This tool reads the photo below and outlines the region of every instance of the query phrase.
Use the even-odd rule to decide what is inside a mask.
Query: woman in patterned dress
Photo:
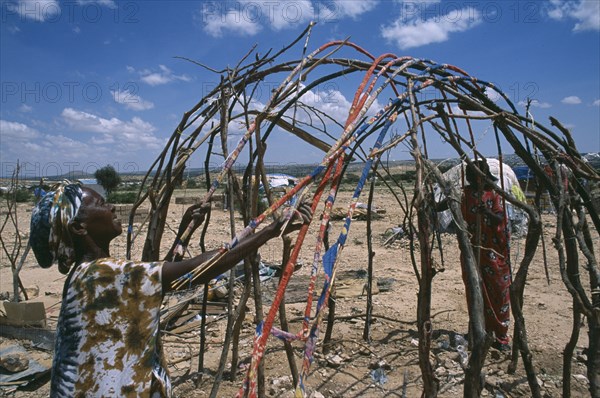
[[[499,179],[492,175],[486,160],[477,160],[471,165],[467,165],[465,175],[468,184],[463,188],[462,207],[462,213],[468,228],[474,253],[478,262],[481,277],[486,331],[494,333],[495,337],[492,347],[504,351],[510,350],[508,331],[510,319],[510,300],[509,289],[511,282],[510,257],[510,234],[501,196],[494,190],[493,183]],[[468,284],[465,272],[465,257],[461,254],[461,265],[464,284]],[[443,200],[436,207],[436,211],[442,211],[448,208],[447,200]],[[476,166],[485,176],[484,178],[475,168]],[[470,299],[467,288],[467,301]]]
[[[104,198],[94,191],[76,184],[62,184],[56,190],[45,195],[32,211],[30,242],[38,263],[45,269],[57,261],[61,273],[68,274],[63,291],[63,299],[57,327],[57,336],[51,378],[51,397],[171,397],[171,387],[160,345],[159,314],[164,294],[171,289],[172,282],[213,257],[218,250],[203,253],[195,257],[178,262],[138,262],[110,258],[109,243],[123,231],[116,217],[114,206],[105,202]],[[219,259],[202,278],[194,282],[201,284],[226,271],[272,238],[280,235],[285,224],[283,217],[243,240]],[[283,232],[289,233],[310,222],[312,215],[309,204],[303,203]],[[201,224],[210,205],[190,207],[182,219],[180,230],[184,230],[193,218],[197,218],[196,226]]]
[[[510,301],[509,288],[511,283],[510,254],[510,232],[501,196],[494,190],[493,182],[498,180],[490,173],[488,164],[484,159],[473,163],[487,176],[482,176],[471,166],[467,166],[465,176],[470,185],[464,187],[462,206],[462,213],[471,235],[471,242],[475,254],[479,253],[478,263],[483,284],[483,292],[486,331],[495,333],[495,340],[492,346],[502,351],[510,350],[508,332],[510,320]],[[466,282],[464,275],[465,266],[463,265],[463,278]],[[461,256],[462,263],[465,257]]]

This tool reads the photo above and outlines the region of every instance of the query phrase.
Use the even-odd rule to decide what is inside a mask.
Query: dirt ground
[[[336,320],[328,353],[322,353],[323,326],[307,385],[308,391],[315,397],[419,397],[422,390],[416,343],[416,328],[417,281],[414,273],[407,241],[400,240],[384,247],[385,231],[401,223],[402,215],[392,196],[382,188],[375,196],[374,205],[387,211],[373,223],[374,271],[380,287],[379,293],[373,296],[374,319],[370,329],[371,341],[367,342],[362,339],[365,322],[361,316],[366,310],[366,296],[360,292],[365,279],[343,280],[349,275],[363,275],[367,267],[366,221],[354,221],[339,267],[340,283],[358,284],[359,289],[339,289],[346,292],[336,299]],[[553,214],[544,214],[547,261],[550,275],[550,285],[546,280],[541,246],[532,264],[525,291],[524,310],[529,342],[543,395],[547,397],[561,397],[562,352],[572,329],[572,301],[560,278],[556,253],[551,244],[555,222]],[[461,278],[458,248],[454,234],[443,234],[444,271],[434,277],[432,304],[433,323],[432,364],[440,381],[441,397],[461,397],[464,377],[454,336],[466,333],[468,320],[464,286]],[[164,333],[163,340],[176,395],[182,397],[204,397],[209,395],[217,368],[227,327],[225,317],[209,316],[204,376],[198,387],[188,376],[197,373],[200,334],[198,328],[182,333]],[[521,361],[515,375],[508,375],[508,355],[490,349],[485,366],[486,387],[482,395],[492,397],[529,397],[530,393]],[[36,265],[33,256],[29,256],[21,275],[24,285],[47,305],[48,329],[55,326],[64,278],[55,267],[45,270]],[[303,266],[293,275],[286,306],[291,332],[299,332],[306,299],[306,291],[318,223],[314,221],[300,256]],[[293,397],[291,373],[282,343],[271,336],[264,359],[266,396]],[[254,330],[254,304],[251,299],[240,339],[240,362],[236,381],[222,381],[217,397],[233,396],[239,389],[249,362]],[[572,397],[589,397],[583,351],[587,344],[587,325],[583,324],[572,364]],[[214,248],[229,240],[228,213],[216,207],[211,217],[207,247]],[[0,389],[0,395],[19,397],[47,397],[49,393],[48,377],[23,390]],[[170,246],[185,206],[172,204],[163,245]],[[268,264],[279,263],[282,243],[276,238],[261,250],[262,260]],[[0,271],[0,293],[12,291],[10,267],[3,253]],[[514,273],[523,256],[524,239],[513,237],[511,251]],[[276,279],[263,282],[264,311],[267,312],[276,288]],[[36,350],[25,342],[0,337],[0,348],[15,343],[23,344],[36,355],[49,358],[51,354]],[[19,216],[23,234],[28,234],[29,206],[19,205]],[[125,257],[125,235],[114,241],[111,254],[115,257]],[[133,258],[139,260],[145,234],[141,233],[135,241]],[[302,366],[303,343],[296,341],[293,345],[297,365]],[[351,192],[342,192],[338,197],[337,206],[347,206]],[[342,221],[334,221],[331,238],[339,234]],[[594,232],[596,257],[600,246],[598,235]],[[196,238],[190,249],[192,253],[199,252]],[[176,298],[170,298],[168,307],[176,303]],[[228,368],[224,377],[229,378],[232,370]],[[320,276],[317,290],[323,284]]]

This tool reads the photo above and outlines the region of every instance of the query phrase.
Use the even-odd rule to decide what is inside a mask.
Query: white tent
[[[285,174],[278,173],[276,174],[267,174],[266,176],[270,187],[272,191],[277,197],[281,197],[297,184],[300,180],[298,178]],[[287,203],[289,205],[295,204],[298,195],[294,195]],[[259,192],[264,195],[264,188],[262,182],[259,188]],[[263,196],[261,200],[266,206],[267,203],[267,199]]]
[[[497,178],[496,185],[508,193],[513,197],[524,201],[525,197],[520,187],[519,183],[515,174],[511,167],[502,162],[502,173],[503,183],[500,179],[500,164],[499,160],[492,158],[486,158],[491,174]],[[528,220],[527,215],[507,202],[506,204],[508,217],[513,233],[520,234],[526,233]],[[468,186],[469,184],[464,177],[466,162],[463,162],[446,171],[443,176],[447,183],[452,184],[455,189],[461,191],[464,186]],[[448,231],[452,220],[452,216],[451,211],[448,210],[438,213],[439,231]],[[444,195],[441,189],[436,185],[434,192],[436,202],[442,201]]]
[[[285,174],[267,174],[267,178],[269,182],[270,187],[272,188],[284,186],[295,186],[298,182],[298,178]]]

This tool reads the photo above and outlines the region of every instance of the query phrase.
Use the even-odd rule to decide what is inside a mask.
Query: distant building
[[[98,183],[96,179],[91,178],[89,179],[79,179],[79,182],[81,182],[82,186],[92,189],[105,198],[106,198],[106,192],[104,188]]]

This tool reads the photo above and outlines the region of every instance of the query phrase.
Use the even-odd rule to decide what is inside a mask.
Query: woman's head
[[[101,196],[94,191],[76,184],[65,183],[57,186],[54,191],[48,192],[33,209],[32,214],[30,232],[30,241],[32,249],[40,266],[47,268],[57,261],[61,273],[66,274],[75,261],[77,251],[86,250],[88,245],[93,244],[102,247],[121,233],[121,224],[115,219],[114,206],[106,204]]]
[[[85,237],[89,238],[99,246],[107,244],[114,238],[121,234],[122,230],[121,222],[117,218],[114,205],[109,203],[97,192],[87,188],[83,188],[82,205],[78,214],[72,221],[70,227],[71,232],[74,236]]]

